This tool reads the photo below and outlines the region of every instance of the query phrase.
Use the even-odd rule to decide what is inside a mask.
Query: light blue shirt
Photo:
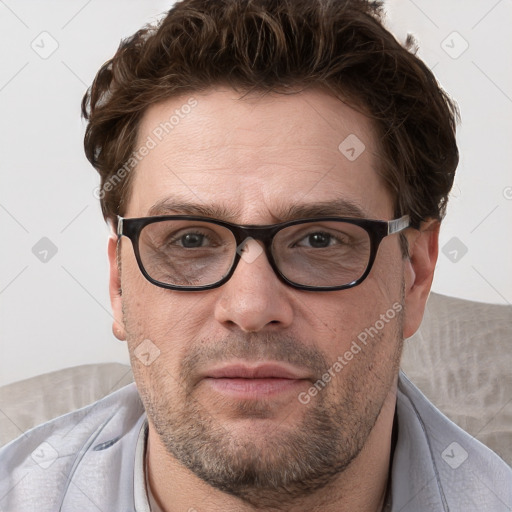
[[[131,384],[91,405],[36,427],[0,450],[0,512],[145,512],[149,509],[145,486],[143,458],[145,413],[135,386]],[[466,433],[437,410],[401,371],[399,378],[397,400],[398,435],[392,464],[391,483],[392,512],[512,512],[512,469],[489,449]]]

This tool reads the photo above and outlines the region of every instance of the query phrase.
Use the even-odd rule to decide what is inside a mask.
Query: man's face
[[[219,288],[206,291],[182,292],[160,288],[147,281],[138,269],[131,242],[123,237],[120,247],[122,297],[113,301],[116,317],[122,319],[131,357],[135,379],[149,417],[150,433],[175,459],[211,485],[247,499],[276,490],[299,494],[324,485],[359,455],[395,382],[400,355],[403,325],[404,262],[397,235],[384,238],[371,273],[361,285],[343,291],[315,292],[294,289],[277,279],[263,252],[253,261],[241,260],[232,278]],[[148,109],[139,130],[139,148],[151,138],[157,143],[137,166],[125,218],[164,214],[198,214],[206,208],[218,211],[217,217],[239,224],[272,224],[288,219],[291,208],[341,200],[358,207],[366,218],[388,220],[393,218],[392,199],[379,176],[376,135],[369,120],[336,99],[318,91],[242,98],[232,90],[220,89],[194,95],[193,108],[183,108],[191,96],[171,99]],[[340,151],[339,144],[354,134],[364,145],[355,146],[356,160],[351,151]],[[175,114],[173,127],[163,137],[161,125]],[[341,207],[335,214],[350,217],[351,209]],[[115,259],[111,254],[114,288],[116,283]],[[140,345],[148,354],[139,359]]]

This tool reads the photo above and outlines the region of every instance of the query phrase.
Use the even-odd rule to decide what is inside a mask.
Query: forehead
[[[335,202],[339,205],[347,204],[347,210],[338,213],[353,216],[358,210],[362,216],[373,218],[389,218],[392,213],[392,199],[378,173],[378,144],[374,127],[369,119],[337,99],[321,91],[309,91],[292,94],[244,95],[229,89],[213,89],[206,92],[176,97],[148,108],[140,124],[136,149],[140,157],[135,169],[126,216],[131,217],[170,213],[200,213],[201,207],[206,213],[241,223],[265,223],[283,220],[291,212],[297,213],[300,208]],[[190,205],[193,211],[185,211]]]

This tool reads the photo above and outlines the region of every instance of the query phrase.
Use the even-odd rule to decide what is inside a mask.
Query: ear
[[[126,340],[126,333],[123,321],[122,306],[122,298],[121,285],[120,270],[118,265],[117,252],[118,239],[115,235],[111,235],[108,242],[108,254],[110,270],[109,283],[109,290],[111,303],[114,319],[112,327],[112,330],[115,337],[122,341]]]
[[[405,339],[411,336],[418,330],[421,323],[426,303],[431,287],[438,255],[438,243],[440,224],[438,220],[430,220],[421,224],[419,230],[411,231],[412,235],[408,236],[409,248],[409,256],[405,264],[405,304],[404,335]]]

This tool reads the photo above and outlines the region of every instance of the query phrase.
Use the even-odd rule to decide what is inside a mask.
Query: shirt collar
[[[146,484],[145,458],[147,442],[148,428],[147,418],[141,426],[137,440],[135,456],[134,475],[134,500],[135,512],[151,512],[151,509],[149,505]]]
[[[393,458],[391,474],[391,486],[392,510],[435,510],[441,512],[448,512],[448,507],[441,484],[438,471],[424,420],[416,406],[427,400],[407,378],[401,370],[398,381],[397,400],[397,413],[399,429]]]

